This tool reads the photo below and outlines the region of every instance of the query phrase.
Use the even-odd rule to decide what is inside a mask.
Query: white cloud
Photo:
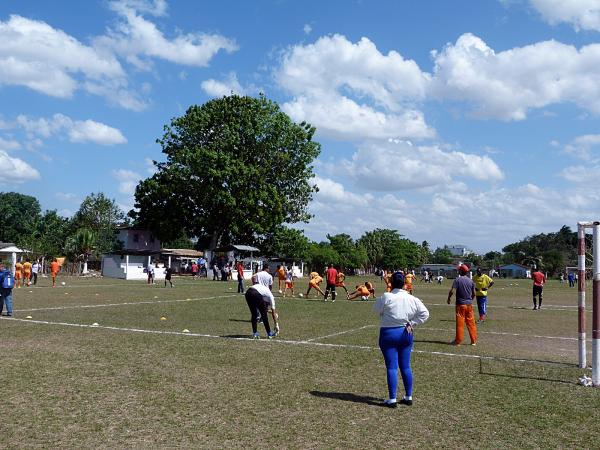
[[[392,191],[435,187],[441,185],[445,191],[458,178],[464,178],[494,182],[504,179],[504,174],[492,159],[487,156],[482,156],[455,151],[445,151],[436,146],[417,146],[405,141],[392,141],[387,143],[375,142],[361,145],[349,160],[342,160],[336,167],[337,172],[343,169],[343,173],[361,187],[378,191]],[[464,189],[460,183],[456,187],[459,191]]]
[[[565,179],[571,182],[575,183],[586,184],[592,186],[597,182],[600,177],[600,165],[586,166],[579,165],[575,166],[570,166],[565,168],[561,171],[559,175]]]
[[[153,3],[142,1],[118,1],[110,3],[110,7],[120,16],[120,20],[114,29],[110,29],[105,36],[98,37],[95,41],[97,46],[124,57],[130,63],[141,69],[148,69],[151,65],[150,58],[158,58],[175,63],[200,67],[207,67],[210,61],[219,51],[223,50],[229,53],[236,51],[238,47],[235,41],[218,34],[192,33],[184,34],[180,32],[172,39],[166,38],[156,25],[142,16],[152,11],[159,11],[159,15],[163,15],[166,11],[166,3],[162,1]]]
[[[600,76],[600,44],[587,45],[578,50],[574,47],[552,40],[515,48],[497,53],[482,40],[469,33],[465,33],[453,44],[449,44],[440,52],[432,52],[435,64],[433,80],[430,94],[432,98],[456,100],[473,104],[475,116],[508,120],[523,120],[530,109],[544,107],[551,104],[571,102],[596,114],[600,113],[600,85],[597,81]]]
[[[119,183],[119,192],[123,194],[129,195],[133,195],[138,184],[142,177],[137,173],[133,171],[124,169],[112,170],[112,175]]]
[[[530,0],[531,5],[538,11],[547,22],[551,24],[566,23],[572,25],[575,30],[591,30],[600,31],[600,3],[596,0]]]
[[[303,30],[304,34],[308,35],[309,34],[312,32],[312,26],[309,24],[305,24],[303,28]]]
[[[80,203],[80,199],[79,198],[76,194],[72,193],[57,192],[55,195],[56,198],[63,202],[76,203]]]
[[[39,179],[40,175],[38,171],[21,159],[12,157],[2,150],[0,150],[0,184],[22,183]]]
[[[203,81],[201,84],[202,89],[210,96],[216,98],[231,95],[232,92],[238,95],[247,95],[247,90],[240,85],[235,72],[230,72],[225,80],[221,81],[210,79]]]
[[[575,139],[564,147],[565,152],[581,159],[588,160],[592,158],[594,149],[600,147],[600,134],[589,134],[576,137]]]
[[[127,92],[127,82],[126,75],[119,61],[111,54],[83,44],[63,31],[52,27],[44,22],[33,20],[12,14],[6,22],[0,21],[0,84],[24,86],[46,95],[62,98],[71,98],[76,90],[82,88],[91,93],[97,94],[90,86],[110,86],[111,99],[119,104],[118,94]]]
[[[62,114],[55,114],[50,118],[42,118],[34,119],[24,115],[19,115],[15,121],[18,126],[25,130],[30,137],[39,136],[47,138],[64,132],[68,137],[70,142],[77,143],[92,143],[100,145],[108,145],[123,144],[128,141],[119,130],[102,123],[91,120],[74,120]]]
[[[0,150],[7,151],[19,150],[21,148],[21,144],[15,140],[13,139],[5,139],[1,137],[0,138]]]
[[[321,132],[335,138],[359,139],[364,138],[424,138],[434,136],[434,131],[426,124],[422,113],[413,107],[413,103],[424,99],[429,78],[428,74],[422,72],[414,61],[405,59],[393,50],[384,56],[369,39],[363,38],[355,44],[339,34],[320,38],[313,44],[293,46],[284,53],[280,67],[273,74],[280,87],[291,94],[293,98],[281,106],[295,121],[308,120]]]

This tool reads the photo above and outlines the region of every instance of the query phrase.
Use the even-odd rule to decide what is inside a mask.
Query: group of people
[[[16,261],[14,265],[14,273],[10,272],[14,280],[14,288],[19,288],[28,287],[32,285],[37,285],[38,277],[42,271],[42,265],[39,260],[34,260],[32,264],[30,257],[25,259],[24,261]],[[60,269],[60,265],[55,257],[49,265],[49,268],[52,281],[52,286],[56,287],[56,279]],[[8,270],[8,265],[4,264],[5,269]]]

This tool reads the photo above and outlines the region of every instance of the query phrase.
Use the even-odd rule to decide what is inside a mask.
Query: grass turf
[[[372,302],[348,302],[340,298],[335,304],[305,298],[277,299],[283,333],[274,340],[250,341],[249,312],[242,296],[235,294],[236,284],[176,278],[174,289],[116,280],[65,278],[66,287],[50,288],[45,278],[36,287],[14,290],[15,320],[0,319],[3,386],[1,447],[178,447],[377,448],[392,445],[485,448],[593,447],[600,437],[597,421],[600,390],[578,386],[577,379],[584,371],[577,368],[577,321],[576,290],[552,281],[545,287],[544,310],[531,312],[530,281],[499,280],[490,291],[489,321],[479,327],[479,346],[448,346],[454,335],[453,307],[444,304],[450,281],[440,285],[415,284],[415,293],[430,308],[431,320],[416,329],[413,368],[415,376],[414,407],[391,410],[379,406],[387,392],[383,360],[377,346],[377,319],[371,312]],[[299,282],[296,292],[306,292],[306,283]],[[56,323],[84,325],[74,328]],[[360,281],[351,277],[348,287]],[[377,280],[376,289],[380,293],[383,286]]]

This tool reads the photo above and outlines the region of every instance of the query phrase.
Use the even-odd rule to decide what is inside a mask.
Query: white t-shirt
[[[399,289],[395,289],[390,292],[386,292],[382,296],[378,298],[373,307],[373,311],[380,315],[380,327],[399,327],[406,326],[407,322],[413,325],[418,325],[423,323],[429,318],[429,311],[421,301],[404,290]]]
[[[267,272],[263,270],[258,272],[257,272],[255,276],[258,283],[269,288],[273,285],[273,277]]]
[[[37,262],[33,264],[31,269],[33,274],[34,272],[36,275],[39,271],[40,266]]]
[[[275,299],[270,289],[267,287],[261,284],[254,284],[248,289],[254,289],[258,291],[262,296],[264,300],[271,304],[271,308],[274,309],[276,308],[275,303]]]

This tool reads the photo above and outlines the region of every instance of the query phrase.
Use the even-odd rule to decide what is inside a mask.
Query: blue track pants
[[[412,396],[412,389],[413,379],[410,364],[410,358],[413,345],[413,335],[407,331],[405,327],[382,327],[380,330],[379,345],[384,357],[387,373],[387,381],[390,400],[396,398],[398,382],[398,368],[400,370],[405,390],[407,396]]]

